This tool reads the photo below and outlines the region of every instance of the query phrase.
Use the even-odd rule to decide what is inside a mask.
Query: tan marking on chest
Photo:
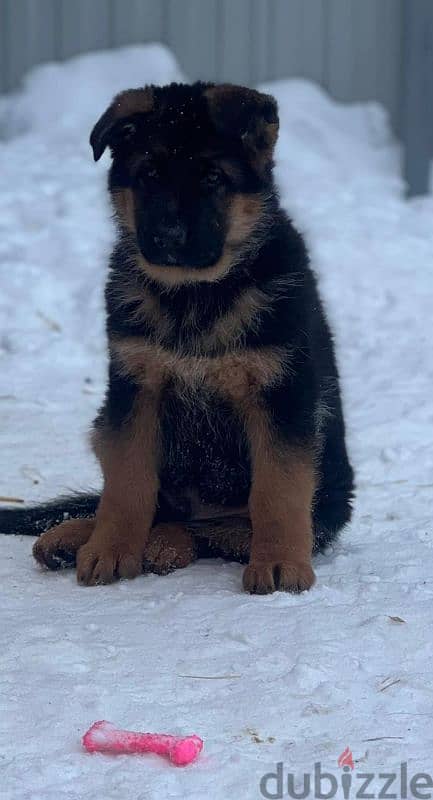
[[[158,296],[153,295],[145,289],[132,286],[126,284],[115,291],[114,296],[118,307],[124,309],[126,319],[131,322],[145,322],[152,328],[153,334],[157,341],[161,341],[171,333],[173,326],[173,322],[168,313],[161,308],[161,304]]]
[[[149,344],[136,336],[111,341],[111,348],[120,361],[125,372],[133,377],[143,386],[150,388],[156,383],[172,380],[178,382],[180,390],[204,386],[236,402],[241,402],[256,394],[263,388],[279,382],[285,372],[287,361],[287,353],[284,348],[263,348],[257,351],[244,350],[226,354],[215,358],[184,356],[157,345]]]
[[[233,306],[225,315],[218,318],[210,330],[201,336],[202,347],[209,348],[223,346],[228,347],[242,343],[244,337],[247,332],[256,330],[260,313],[270,308],[273,299],[256,286],[242,293]]]

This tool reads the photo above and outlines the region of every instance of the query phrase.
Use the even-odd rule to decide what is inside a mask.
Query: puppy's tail
[[[97,494],[85,494],[78,493],[67,497],[60,497],[47,503],[31,507],[17,508],[6,507],[0,509],[0,534],[23,534],[35,536],[39,536],[47,530],[69,518],[86,518],[94,516],[101,496]]]

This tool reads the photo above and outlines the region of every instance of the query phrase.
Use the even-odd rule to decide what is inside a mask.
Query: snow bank
[[[124,89],[126,85],[131,89],[149,83],[159,84],[182,79],[182,74],[172,53],[161,44],[152,44],[144,46],[133,46],[77,56],[65,62],[44,64],[33,69],[25,78],[22,90],[0,101],[0,134],[11,136],[26,129],[45,135],[51,130],[62,132],[76,131],[80,136],[91,127],[116,93]]]
[[[299,778],[318,761],[338,775],[337,758],[348,744],[363,771],[389,771],[405,760],[410,772],[429,770],[433,739],[425,722],[430,707],[432,643],[432,401],[431,302],[433,279],[433,198],[406,202],[399,172],[399,154],[383,110],[375,104],[341,106],[306,81],[283,81],[265,86],[280,100],[281,128],[276,168],[283,202],[306,235],[336,334],[348,418],[349,444],[357,467],[359,494],[354,522],[334,551],[316,560],[318,584],[308,595],[252,598],[240,594],[241,566],[202,562],[164,579],[153,576],[114,586],[82,589],[72,573],[45,574],[32,563],[29,539],[1,538],[2,634],[0,717],[9,728],[1,744],[5,798],[25,800],[85,800],[96,797],[252,799],[259,796],[259,778],[280,761]],[[104,189],[107,159],[94,166],[87,141],[91,126],[116,91],[147,82],[164,82],[183,77],[166,49],[154,45],[83,56],[61,65],[45,65],[29,75],[21,92],[0,100],[1,160],[0,239],[1,496],[18,496],[29,502],[67,489],[99,484],[98,472],[86,446],[86,431],[102,395],[105,377],[102,289],[112,235]],[[91,757],[79,751],[79,737],[95,719],[107,718],[126,728],[199,733],[205,740],[205,751],[198,764],[181,773],[154,759]]]

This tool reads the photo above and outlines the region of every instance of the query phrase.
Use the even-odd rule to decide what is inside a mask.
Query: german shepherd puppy
[[[103,494],[65,498],[37,508],[1,511],[0,531],[38,535],[52,526],[34,545],[35,559],[50,568],[76,563],[79,583],[93,585],[136,576],[147,570],[163,573],[190,563],[196,556],[215,553],[247,563],[242,579],[245,591],[262,594],[278,590],[299,592],[313,585],[312,553],[330,542],[350,519],[354,476],[347,456],[339,383],[332,340],[302,238],[280,207],[273,179],[273,152],[278,132],[277,103],[272,97],[244,87],[200,83],[128,90],[118,95],[96,124],[89,139],[97,161],[108,146],[113,157],[108,181],[118,229],[106,291],[109,378],[105,401],[93,425],[92,443],[103,473]]]

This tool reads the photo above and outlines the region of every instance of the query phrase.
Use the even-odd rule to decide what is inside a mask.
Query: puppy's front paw
[[[142,552],[133,552],[127,542],[115,544],[111,543],[106,544],[91,540],[80,548],[77,555],[77,581],[83,585],[109,584],[120,578],[133,579],[142,573]]]
[[[266,594],[274,592],[275,590],[299,593],[310,588],[315,583],[315,574],[309,562],[296,564],[284,561],[278,562],[255,562],[253,561],[245,568],[243,576],[243,586],[246,591],[252,594]]]
[[[95,526],[95,519],[69,519],[41,535],[33,547],[33,555],[40,564],[52,570],[56,570],[75,565],[77,550],[89,540]]]

